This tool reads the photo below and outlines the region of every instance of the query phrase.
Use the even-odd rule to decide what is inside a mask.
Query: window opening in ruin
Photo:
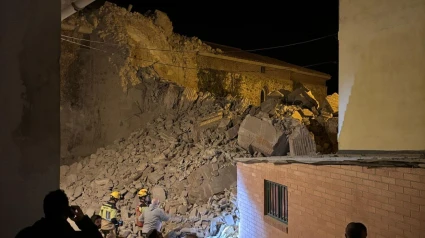
[[[260,101],[262,104],[265,100],[265,91],[264,88],[261,92],[260,98],[261,97]]]
[[[266,180],[264,182],[264,191],[265,196],[264,201],[265,210],[265,215],[272,217],[284,223],[288,224],[288,190],[286,186],[282,185]]]
[[[261,66],[261,73],[265,73],[265,66]]]

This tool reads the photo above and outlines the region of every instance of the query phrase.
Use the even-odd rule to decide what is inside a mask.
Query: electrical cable
[[[147,60],[132,56],[129,56],[129,58],[142,61],[149,62],[153,64],[158,64],[167,66],[174,67],[191,70],[200,70],[209,69],[207,68],[199,68],[189,67],[177,65],[170,64],[157,61]],[[105,53],[113,55],[115,54],[107,51],[106,51],[93,47],[78,43],[79,42],[76,42],[62,38],[60,38],[64,41],[81,46],[85,47],[86,48],[96,50]],[[247,71],[230,71],[226,70],[226,72],[234,73],[251,72],[259,72],[258,70],[254,71],[255,70]],[[276,71],[274,70],[267,70],[270,71]]]
[[[325,62],[324,62],[313,64],[303,66],[301,66],[306,68],[320,65],[332,63],[334,64],[338,64],[337,63],[336,61],[327,61]]]
[[[224,53],[228,53],[247,52],[252,52],[268,50],[279,49],[297,45],[299,45],[316,41],[337,35],[337,33],[333,33],[335,34],[332,34],[309,40],[292,43],[290,44],[277,46],[262,48],[243,50],[244,49],[238,50],[225,51]],[[150,48],[144,47],[136,47],[136,49],[142,49],[154,51],[162,51],[177,52],[182,53],[186,52],[191,53],[196,53],[201,51],[189,51],[183,50],[179,51],[175,50],[165,49]],[[63,35],[60,36],[64,37],[77,40],[85,41],[95,43],[99,43],[103,44],[121,46],[118,44],[99,41],[90,40],[74,37]]]
[[[61,40],[75,44],[81,46],[91,49],[100,51],[106,53],[107,53],[106,51],[93,47],[78,43],[79,42],[76,42],[62,38],[61,39]]]
[[[191,70],[201,70],[205,68],[199,68],[189,67],[160,62],[159,61],[155,61],[147,60],[139,58],[132,56],[128,57],[137,60],[148,62],[155,64],[159,64],[167,66],[174,67]],[[115,54],[101,49],[100,49],[90,46],[82,44],[79,43],[74,41],[61,38],[61,40],[78,45],[86,48],[95,50],[100,51],[104,53],[108,53],[112,55],[114,55]],[[303,66],[302,67],[306,68],[319,65],[330,63],[338,63],[335,61],[329,61],[325,62],[320,63]],[[245,73],[252,72],[254,73],[259,71],[250,70],[243,71],[230,71],[226,70],[227,72],[234,73]],[[278,71],[282,69],[280,69],[269,69],[266,71]],[[75,38],[79,41],[81,39]]]
[[[332,34],[328,35],[321,37],[305,41],[298,42],[290,44],[278,46],[263,48],[247,50],[243,50],[241,51],[251,52],[267,50],[278,49],[284,48],[297,45],[308,43],[316,41],[327,38],[333,36],[338,35],[336,34]],[[233,51],[229,51],[227,52],[231,52]],[[235,50],[234,52],[236,52]]]
[[[89,42],[94,43],[106,44],[107,45],[122,46],[119,44],[106,42],[90,40],[74,37],[64,35],[60,35],[63,37],[77,40]],[[182,51],[166,49],[161,49],[142,47],[134,47],[137,49],[143,49],[153,51],[164,51],[182,53],[186,52],[191,53],[197,53],[200,51],[186,51],[182,50]]]

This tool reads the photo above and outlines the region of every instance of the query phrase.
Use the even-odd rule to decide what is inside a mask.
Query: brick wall
[[[364,222],[368,229],[368,237],[381,238],[401,237],[412,238],[425,237],[425,169],[395,168],[385,168],[371,169],[355,166],[323,166],[301,165],[276,165],[264,163],[250,164],[238,163],[238,200],[241,218],[240,227],[240,238],[259,237],[283,237],[298,237],[319,238],[344,237],[345,226],[352,221]],[[264,179],[288,186],[289,211],[287,233],[264,215]]]

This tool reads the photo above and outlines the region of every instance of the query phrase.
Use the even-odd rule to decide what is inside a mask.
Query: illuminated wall
[[[425,21],[425,0],[409,0],[399,1],[341,0],[340,5],[339,58],[340,62],[339,89],[340,96],[339,123],[339,151],[350,150],[411,151],[425,150]]]
[[[372,169],[356,166],[318,166],[297,164],[285,165],[275,165],[271,163],[257,163],[249,164],[237,163],[238,178],[238,203],[240,214],[240,238],[314,238],[344,237],[345,226],[350,222],[355,221],[364,223],[368,230],[368,237],[381,237],[390,238],[403,237],[407,238],[420,237],[425,233],[425,169],[403,168],[380,168]],[[268,180],[288,187],[288,223],[285,230],[278,226],[278,221],[264,214],[264,180]]]
[[[327,95],[326,81],[331,77],[321,73],[317,73],[324,76],[320,77],[313,75],[308,75],[283,69],[278,69],[267,67],[266,66],[264,74],[260,72],[261,66],[237,61],[206,56],[198,56],[198,67],[201,68],[211,69],[230,72],[240,72],[234,74],[241,75],[238,78],[240,82],[237,87],[238,94],[247,99],[254,105],[260,105],[261,92],[265,87],[269,92],[282,89],[293,91],[293,81],[298,81],[302,83],[312,91],[312,93],[319,102],[322,103]]]

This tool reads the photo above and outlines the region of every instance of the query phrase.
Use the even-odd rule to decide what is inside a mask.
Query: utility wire
[[[128,58],[132,58],[133,59],[151,63],[154,65],[154,64],[158,64],[167,66],[174,67],[191,70],[204,70],[209,68],[203,68],[189,67],[177,65],[155,61],[143,59],[133,56],[128,56]],[[86,48],[91,49],[105,53],[110,54],[110,56],[114,55],[115,54],[104,50],[89,46],[80,43],[62,38],[60,38],[64,41],[81,46],[82,46]],[[238,71],[226,70],[226,72],[235,73],[247,73],[251,72],[253,73],[257,73],[260,71],[256,70],[242,70]],[[330,63],[337,63],[334,61],[327,61],[329,62],[325,62],[304,66],[301,67],[310,67],[323,64]],[[267,69],[267,71],[278,71],[282,69],[280,69]]]
[[[242,50],[244,51],[251,52],[267,50],[277,49],[284,48],[297,45],[308,43],[316,41],[327,38],[333,36],[338,35],[336,34],[332,34],[328,35],[321,37],[305,41],[298,42],[290,44],[278,46],[263,48],[247,50]],[[233,52],[231,51],[226,51],[229,52]],[[237,51],[232,51],[235,52],[239,52]]]
[[[130,56],[127,58],[131,58],[133,59],[151,63],[154,65],[154,64],[158,64],[167,66],[174,67],[191,70],[200,70],[209,69],[207,68],[203,68],[189,67],[177,65],[170,64],[157,61],[148,60],[142,59],[134,56]],[[93,47],[82,44],[69,40],[62,38],[61,39],[61,40],[74,44],[85,47],[86,48],[95,50],[99,51],[103,53],[111,54],[110,56],[114,55],[115,54],[107,51],[106,51]],[[260,72],[257,70],[237,71],[232,71],[226,70],[226,72],[234,73],[251,72]],[[276,70],[271,69],[267,71],[274,71]]]
[[[79,42],[76,42],[62,38],[61,39],[61,40],[71,43],[81,46],[85,47],[89,49],[97,50],[103,52],[107,53],[106,52],[106,51],[93,47],[78,43]]]
[[[298,42],[285,45],[277,46],[262,48],[243,50],[224,51],[224,53],[228,53],[247,52],[252,52],[268,50],[285,48],[288,47],[292,46],[299,45],[316,41],[330,37],[337,35],[335,32],[334,34],[332,34],[313,39],[305,41]],[[189,51],[185,50],[177,51],[179,50],[162,49],[154,48],[140,47],[136,47],[136,49],[142,49],[154,51],[162,51],[177,52],[181,53],[185,52],[192,53],[196,53],[200,51]],[[77,40],[103,44],[111,45],[120,46],[119,44],[105,42],[99,41],[90,40],[74,37],[64,35],[60,35],[63,37]]]
[[[323,62],[309,65],[303,66],[301,66],[306,68],[320,65],[332,63],[333,64],[337,64],[337,62],[335,61],[326,61],[328,62]]]
[[[191,53],[197,53],[200,51],[188,51],[184,50],[178,51],[180,50],[162,49],[153,48],[141,47],[137,46],[136,49],[142,49],[154,51],[164,51],[182,53],[186,52]],[[112,43],[99,41],[90,40],[74,37],[64,35],[60,35],[63,37],[76,40],[84,41],[94,43],[98,43],[107,45],[122,46],[119,44]]]
[[[88,42],[97,43],[109,45],[121,46],[119,44],[106,42],[102,41],[98,41],[85,39],[81,38],[74,37],[61,34],[61,37],[64,38],[68,38],[76,40],[84,41]]]

